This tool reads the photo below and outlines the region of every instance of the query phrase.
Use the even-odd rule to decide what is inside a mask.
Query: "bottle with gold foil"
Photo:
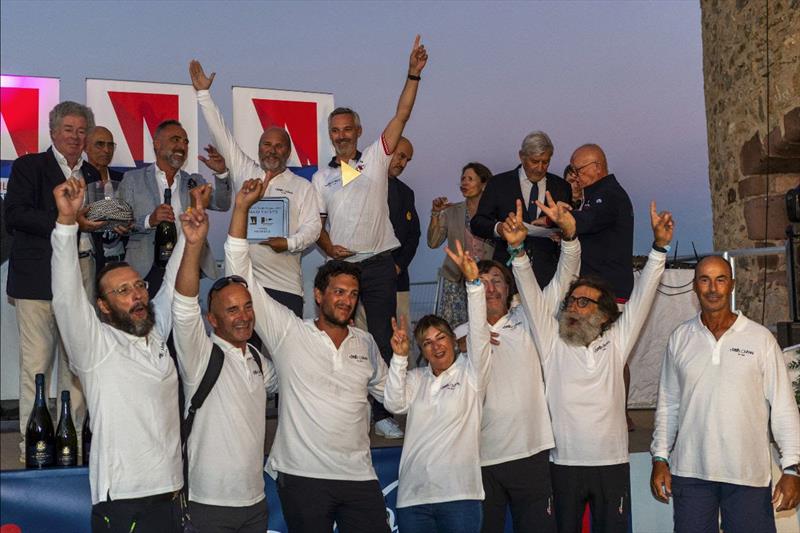
[[[26,468],[37,469],[53,466],[55,462],[55,440],[52,421],[46,402],[44,388],[44,374],[36,374],[35,378],[36,390],[35,402],[27,422],[25,438],[25,458]]]
[[[78,460],[77,433],[71,415],[71,403],[69,391],[64,390],[61,395],[62,405],[60,420],[56,431],[55,448],[55,461],[56,465],[62,467],[77,466]]]

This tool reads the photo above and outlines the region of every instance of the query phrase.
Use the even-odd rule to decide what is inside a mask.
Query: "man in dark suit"
[[[516,200],[520,199],[527,208],[523,212],[524,223],[545,226],[548,222],[536,206],[536,199],[545,203],[545,193],[549,192],[556,202],[561,201],[569,203],[571,199],[571,189],[568,183],[556,175],[547,172],[554,150],[551,140],[544,132],[534,131],[524,138],[519,154],[521,165],[515,169],[495,176],[488,182],[482,196],[476,213],[471,220],[470,227],[473,234],[484,239],[493,239],[495,243],[494,259],[502,263],[509,259],[506,242],[502,234],[502,223],[508,214],[516,211]],[[554,275],[558,261],[559,245],[549,237],[528,237],[525,242],[525,250],[531,260],[537,280],[541,287],[546,286]]]
[[[24,462],[24,436],[28,415],[31,411],[35,393],[35,375],[42,372],[45,376],[45,391],[49,390],[49,378],[56,348],[59,352],[58,391],[70,390],[75,427],[81,427],[85,414],[84,399],[78,378],[71,373],[52,310],[50,234],[55,226],[57,211],[52,190],[70,176],[83,177],[81,156],[89,129],[94,126],[94,117],[90,108],[74,102],[64,101],[55,106],[48,117],[52,145],[46,152],[23,155],[13,163],[9,179],[5,204],[5,220],[8,231],[13,235],[9,257],[7,293],[14,301],[19,332],[20,365],[19,386],[20,432],[23,438],[20,444],[21,458]],[[91,240],[87,237],[80,242],[81,269],[85,278],[93,272],[94,267],[91,255]],[[78,220],[81,230],[87,232],[97,228],[99,223],[92,223],[82,217]]]
[[[84,179],[87,185],[87,192],[94,189],[95,195],[89,194],[89,201],[99,200],[106,196],[113,197],[123,177],[122,173],[109,167],[114,155],[116,145],[111,132],[103,126],[97,126],[88,133],[85,151],[87,159],[83,166]],[[106,230],[102,232],[96,232],[92,234],[95,256],[95,271],[100,272],[107,262],[121,261],[125,260],[125,244],[128,238],[113,230]]]

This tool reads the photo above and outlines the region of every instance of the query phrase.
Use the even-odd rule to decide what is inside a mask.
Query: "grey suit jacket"
[[[465,237],[465,228],[466,202],[462,201],[451,206],[444,211],[443,216],[444,220],[440,220],[438,227],[429,226],[427,235],[428,245],[431,249],[438,248],[446,240],[451,251],[456,252],[456,240],[460,241],[463,245]],[[439,275],[450,281],[458,282],[463,280],[460,269],[446,254]],[[495,247],[491,241],[485,240],[483,244],[483,259],[492,259]]]
[[[134,213],[134,224],[126,249],[126,260],[143,278],[151,269],[154,257],[155,228],[145,229],[146,220],[161,202],[161,193],[155,173],[155,163],[145,167],[131,170],[125,173],[119,188],[119,198],[131,205]],[[231,186],[228,179],[220,179],[215,177],[214,190],[209,206],[211,210],[228,211],[231,203]],[[193,179],[198,186],[207,182],[201,174],[190,174],[182,170],[179,173],[179,190],[181,206],[190,206],[189,191],[189,180]],[[201,260],[202,272],[209,278],[215,279],[218,275],[215,261],[207,242]],[[176,223],[180,231],[180,223],[176,214]]]

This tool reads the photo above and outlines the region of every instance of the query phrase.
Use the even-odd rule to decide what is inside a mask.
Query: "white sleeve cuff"
[[[57,234],[66,235],[72,235],[77,233],[79,227],[77,222],[71,225],[67,225],[56,222],[54,230]]]

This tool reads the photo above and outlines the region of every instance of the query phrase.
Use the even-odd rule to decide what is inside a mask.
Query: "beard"
[[[276,172],[280,170],[284,170],[286,168],[284,160],[283,162],[280,158],[269,156],[264,156],[260,161],[260,166],[262,170],[270,172]]]
[[[349,156],[355,145],[353,139],[348,139],[346,140],[341,140],[338,142],[334,143],[334,149],[337,156],[342,157]]]
[[[603,330],[606,320],[605,316],[599,312],[592,313],[591,315],[583,316],[573,312],[564,310],[560,313],[558,318],[559,328],[559,335],[564,342],[572,346],[587,346],[598,337],[600,336]]]
[[[146,306],[140,303],[136,305],[128,312],[124,312],[110,307],[110,313],[101,315],[102,320],[119,330],[138,337],[146,337],[152,330],[155,323],[154,310],[152,302],[148,302]],[[147,314],[145,318],[137,321],[131,317],[131,313],[142,307],[146,308]]]
[[[167,162],[170,167],[177,170],[181,168],[185,162],[186,157],[186,153],[181,151],[171,150],[169,151],[162,152],[163,157]]]
[[[320,306],[320,311],[326,321],[337,326],[341,327],[345,327],[349,326],[353,313],[352,311],[346,319],[342,320],[339,319],[335,316],[333,307],[329,308],[326,306]]]

